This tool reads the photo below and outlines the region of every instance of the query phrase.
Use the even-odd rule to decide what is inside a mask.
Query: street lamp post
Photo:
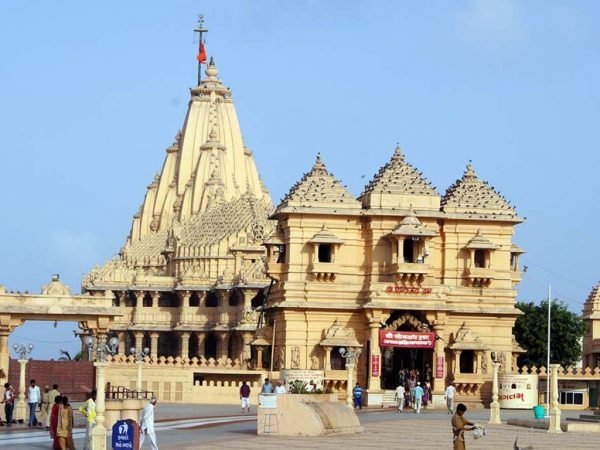
[[[19,357],[18,361],[20,365],[19,390],[19,394],[15,416],[16,420],[26,420],[26,411],[27,411],[25,399],[25,388],[26,384],[25,375],[25,371],[28,360],[27,356],[30,354],[34,347],[32,344],[27,345],[23,344],[14,344],[13,348]]]
[[[490,415],[489,424],[501,424],[500,413],[500,408],[498,400],[498,374],[500,363],[496,361],[492,361],[493,373],[492,396],[492,401],[490,405]]]
[[[105,368],[107,364],[106,360],[107,356],[115,354],[118,348],[118,338],[113,337],[107,342],[107,338],[106,334],[98,334],[95,345],[92,335],[87,337],[86,342],[90,356],[90,360],[95,351],[97,360],[93,363],[96,368],[96,388],[97,392],[96,401],[96,424],[92,431],[92,450],[106,450],[106,439],[107,431],[104,425],[105,417],[104,418],[105,406]]]
[[[135,347],[130,347],[130,353],[135,357],[135,361],[137,366],[137,373],[136,388],[138,399],[142,388],[142,366],[145,361],[145,357],[149,354],[150,348],[146,347],[138,351]]]
[[[358,347],[349,347],[347,348],[343,347],[339,349],[340,355],[346,360],[347,380],[347,384],[346,401],[348,407],[353,408],[352,394],[353,386],[352,387],[353,382],[352,378],[353,370],[355,365],[355,361],[359,358],[362,352],[362,349]]]

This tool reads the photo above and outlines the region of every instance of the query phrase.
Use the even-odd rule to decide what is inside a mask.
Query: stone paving
[[[427,417],[423,415],[417,417],[411,414],[398,415],[398,420],[369,421],[366,424],[365,415],[360,415],[365,429],[364,433],[360,434],[319,437],[259,437],[247,430],[240,433],[239,438],[223,440],[205,440],[201,429],[197,431],[196,442],[180,442],[176,445],[160,444],[161,450],[225,449],[233,450],[238,449],[250,450],[255,449],[269,450],[292,449],[321,449],[325,450],[356,449],[364,450],[393,448],[400,449],[438,450],[452,448],[452,438],[449,422],[449,416],[439,414]],[[517,436],[519,447],[531,447],[536,450],[575,449],[600,449],[600,435],[593,433],[576,433],[550,434],[544,431],[505,425],[488,425],[482,420],[488,431],[487,436],[476,441],[468,434],[467,445],[468,450],[481,449],[514,449],[514,443]]]

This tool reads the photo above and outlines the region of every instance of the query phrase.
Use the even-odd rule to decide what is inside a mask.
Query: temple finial
[[[194,30],[194,32],[199,34],[199,43],[197,59],[198,61],[198,85],[200,85],[201,79],[201,65],[206,62],[206,52],[204,47],[203,34],[204,33],[208,32],[208,29],[204,28],[204,16],[201,14],[198,18],[198,26]]]

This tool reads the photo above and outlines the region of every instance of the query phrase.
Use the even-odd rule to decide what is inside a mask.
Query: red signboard
[[[372,376],[375,377],[379,377],[380,375],[380,356],[378,355],[372,355]]]
[[[442,356],[438,356],[437,358],[436,371],[436,378],[443,378],[444,368],[444,357]]]
[[[379,343],[381,347],[417,348],[429,349],[434,348],[435,342],[435,332],[405,332],[385,330],[380,330]]]

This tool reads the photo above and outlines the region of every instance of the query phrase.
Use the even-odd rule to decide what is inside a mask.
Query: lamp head
[[[130,353],[133,354],[137,353],[136,352],[136,348],[135,347],[131,347],[130,349]]]
[[[87,336],[85,340],[87,346],[90,347],[92,346],[93,342],[93,337],[91,336]]]
[[[119,343],[119,339],[115,336],[113,336],[109,341],[109,345],[113,348],[117,347]]]

